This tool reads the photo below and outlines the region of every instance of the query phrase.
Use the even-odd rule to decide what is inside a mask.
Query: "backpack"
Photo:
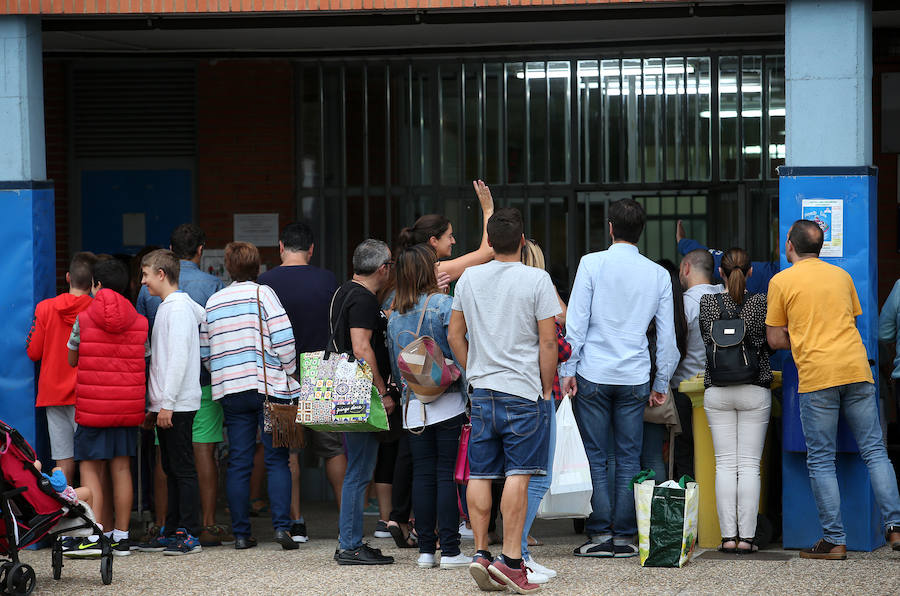
[[[425,404],[433,402],[445,392],[450,385],[460,377],[460,369],[454,364],[448,364],[439,345],[433,337],[420,335],[428,303],[432,295],[428,295],[424,304],[415,333],[408,331],[400,332],[414,335],[414,340],[405,346],[399,353],[397,357],[397,362],[401,375],[409,388],[415,395],[419,401]]]
[[[711,323],[711,343],[706,346],[709,379],[712,386],[729,386],[753,383],[758,378],[759,368],[758,352],[746,345],[746,330],[744,321],[738,314],[726,309],[722,294],[717,294],[716,299],[720,312],[720,318]]]

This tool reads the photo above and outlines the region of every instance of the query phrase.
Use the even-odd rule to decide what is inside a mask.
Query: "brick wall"
[[[54,181],[56,230],[56,284],[58,292],[66,289],[65,278],[69,260],[69,216],[68,169],[67,150],[68,146],[67,127],[65,66],[61,61],[44,60],[44,109],[47,177]]]
[[[0,14],[127,14],[131,13],[148,14],[211,13],[305,11],[331,11],[373,9],[423,9],[446,8],[502,7],[601,4],[655,4],[671,2],[684,2],[684,0],[0,0]]]
[[[279,227],[294,219],[294,118],[291,65],[286,61],[242,61],[220,60],[202,63],[198,69],[198,106],[197,207],[194,220],[207,232],[209,248],[221,248],[233,238],[233,213],[279,213]],[[274,266],[279,264],[277,248],[261,249],[263,263]]]

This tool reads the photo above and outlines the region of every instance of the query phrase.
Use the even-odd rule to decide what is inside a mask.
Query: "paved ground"
[[[336,543],[337,514],[326,504],[308,506],[306,514],[312,540],[296,551],[284,551],[272,541],[268,518],[255,518],[254,525],[261,546],[241,552],[229,547],[208,548],[200,554],[167,558],[158,553],[139,553],[115,558],[113,584],[107,588],[100,581],[98,560],[66,560],[61,581],[52,580],[49,549],[25,552],[22,558],[36,569],[38,594],[204,594],[480,594],[466,570],[418,569],[415,565],[417,551],[395,549],[392,540],[370,540],[375,545],[397,558],[395,565],[380,567],[340,567],[331,560]],[[810,594],[826,592],[840,594],[900,594],[900,554],[884,548],[872,553],[851,553],[848,561],[808,561],[797,558],[795,551],[773,551],[791,556],[787,561],[752,560],[751,556],[724,560],[697,558],[682,569],[642,569],[636,559],[604,560],[574,558],[570,551],[579,541],[569,521],[538,521],[533,532],[547,543],[533,551],[536,560],[561,572],[542,592],[550,594],[640,593],[743,594]],[[375,518],[366,518],[366,531],[370,536]],[[472,552],[472,542],[463,542],[464,552]]]

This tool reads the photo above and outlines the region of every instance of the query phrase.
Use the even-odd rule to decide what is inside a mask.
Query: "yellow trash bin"
[[[698,531],[698,543],[701,548],[714,548],[720,545],[721,539],[715,494],[715,458],[711,432],[703,405],[704,395],[703,372],[680,383],[679,391],[689,396],[692,402],[692,411],[694,451],[694,466],[695,478],[700,489]],[[760,512],[765,513],[764,503],[767,490],[766,464],[769,441],[767,439],[761,464]],[[773,371],[774,378],[772,390],[781,386],[781,371]],[[673,449],[670,445],[670,457]]]

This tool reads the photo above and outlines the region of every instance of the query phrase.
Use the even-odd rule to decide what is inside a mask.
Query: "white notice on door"
[[[234,215],[234,241],[251,242],[258,247],[265,247],[278,246],[279,227],[278,222],[279,217],[277,213],[243,213]]]

